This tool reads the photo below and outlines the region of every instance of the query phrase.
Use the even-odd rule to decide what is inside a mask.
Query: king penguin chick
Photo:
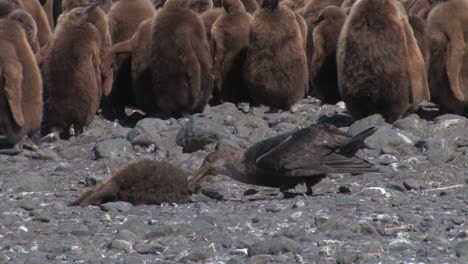
[[[85,207],[89,205],[98,205],[109,202],[124,201],[137,205],[142,204],[155,204],[159,205],[163,203],[185,203],[190,202],[190,196],[187,181],[187,175],[181,170],[166,162],[162,162],[150,160],[143,160],[131,163],[120,167],[115,174],[106,181],[91,190],[84,193],[81,197],[69,205]]]
[[[249,44],[249,33],[251,16],[246,12],[245,8],[240,0],[223,0],[223,5],[226,13],[220,16],[213,25],[212,31],[213,41],[214,64],[213,65],[216,91],[215,89],[214,94],[219,96],[221,101],[227,101],[236,103],[241,101],[248,102],[248,92],[242,77],[243,67],[245,61],[247,49]]]
[[[83,132],[83,127],[89,125],[97,111],[102,93],[100,62],[100,48],[101,42],[100,33],[97,28],[88,22],[88,17],[98,5],[88,7],[79,7],[65,13],[57,27],[42,66],[42,70],[44,81],[44,121],[42,134],[48,134],[54,128],[60,129],[62,138],[68,139],[71,125],[74,125],[75,137]]]
[[[244,76],[251,97],[256,104],[262,104],[274,108],[287,110],[307,93],[308,85],[308,78],[307,61],[300,29],[296,19],[295,13],[285,6],[278,6],[278,0],[265,0],[262,4],[261,9],[254,14],[251,23],[250,32],[250,42],[246,62]]]
[[[392,123],[407,114],[416,111],[423,99],[429,100],[429,92],[427,86],[427,75],[423,58],[407,18],[406,12],[399,2],[392,0],[362,0],[356,2],[352,7],[349,15],[342,29],[338,43],[337,57],[339,89],[348,110],[355,120],[377,113],[381,114],[387,122]]]
[[[40,4],[38,0],[21,0],[23,6],[25,10],[29,12],[34,19],[37,25],[38,32],[38,36],[39,43],[41,47],[45,46],[52,36],[52,30],[49,23],[47,16],[44,10]]]
[[[433,101],[441,106],[442,110],[465,116],[468,112],[468,54],[467,50],[468,32],[468,1],[464,0],[450,0],[448,1],[436,1],[440,3],[434,7],[428,16],[427,29],[427,36],[430,53],[429,57],[428,70],[429,85]]]
[[[20,147],[17,143],[26,135],[32,136],[40,128],[43,112],[42,89],[42,78],[32,50],[28,40],[28,35],[32,31],[28,28],[23,28],[26,24],[18,20],[22,16],[29,16],[30,21],[32,18],[28,13],[22,10],[16,10],[10,13],[8,17],[0,20],[0,64],[0,131],[6,138],[9,143],[15,145],[12,149],[5,149],[0,152],[6,154],[16,154],[20,152]]]
[[[151,78],[151,61],[149,60],[151,47],[151,29],[153,17],[142,22],[133,36],[129,39],[113,46],[109,53],[108,57],[111,58],[116,54],[125,53],[130,53],[132,57],[131,68],[132,86],[137,106],[147,114],[154,114],[159,110],[154,102],[155,95],[153,94]]]
[[[338,89],[336,57],[336,52],[338,40],[341,30],[346,18],[345,14],[340,7],[330,6],[322,10],[322,11],[314,22],[314,29],[312,35],[313,45],[312,60],[310,63],[310,78],[312,86],[311,89],[315,89],[315,96],[320,99],[322,104],[334,104],[341,100],[341,96]]]
[[[120,42],[130,39],[137,29],[140,23],[147,19],[154,17],[156,12],[155,8],[149,0],[120,0],[113,4],[107,15],[109,26],[109,30],[112,41],[114,45]],[[132,90],[131,67],[131,54],[120,54],[115,58],[114,67],[114,76],[113,87],[109,97],[104,98],[107,104],[109,102],[110,112],[104,111],[108,118],[121,120],[126,118],[125,110],[125,106],[135,106],[135,96]]]
[[[15,21],[19,22],[26,31],[26,33],[27,39],[31,47],[33,52],[36,56],[36,58],[40,51],[40,47],[39,42],[37,38],[37,27],[36,23],[33,18],[26,10],[22,9],[15,9],[8,15],[9,19],[15,20]]]
[[[288,189],[293,188],[299,184],[305,182],[307,187],[307,195],[312,195],[312,186],[331,173],[347,173],[358,174],[379,171],[373,165],[355,155],[357,151],[365,145],[364,140],[375,132],[377,128],[370,128],[352,137],[348,134],[329,124],[316,124],[299,130],[278,135],[259,141],[245,150],[229,141],[221,140],[214,151],[207,156],[200,168],[189,177],[189,184],[194,185],[205,175],[223,174],[243,183],[276,188],[280,188],[280,192],[284,193]]]
[[[198,0],[168,0],[153,22],[151,52],[153,90],[157,106],[166,114],[175,116],[202,111],[211,96],[213,88],[212,61],[204,27],[198,15],[190,9],[190,5]]]

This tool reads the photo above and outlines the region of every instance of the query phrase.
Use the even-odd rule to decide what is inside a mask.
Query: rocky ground
[[[133,127],[126,127],[96,117],[90,128],[78,137],[63,141],[53,136],[43,138],[41,148],[36,151],[27,150],[18,156],[0,156],[0,263],[309,263],[468,263],[468,118],[452,115],[438,115],[435,106],[426,105],[418,115],[412,115],[391,125],[384,122],[380,116],[372,116],[354,123],[345,112],[342,104],[321,106],[314,98],[308,98],[295,105],[291,112],[267,112],[268,108],[251,108],[247,105],[224,104],[206,109],[204,113],[185,118],[163,120],[155,118],[142,119]],[[381,174],[345,175],[330,175],[314,187],[314,196],[278,200],[273,195],[279,190],[242,184],[222,175],[208,176],[202,182],[203,192],[192,196],[194,203],[135,206],[122,201],[84,208],[67,206],[84,191],[110,176],[119,165],[144,158],[166,160],[190,173],[201,165],[202,160],[213,148],[218,139],[225,138],[247,145],[274,134],[297,129],[319,121],[330,122],[354,134],[371,125],[379,126],[378,131],[366,140],[368,147],[358,154],[383,169]],[[260,199],[253,193],[272,194],[270,199]],[[306,188],[300,185],[296,191],[301,193]]]

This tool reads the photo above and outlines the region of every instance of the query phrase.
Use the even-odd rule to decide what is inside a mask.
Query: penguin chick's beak
[[[87,7],[83,13],[83,16],[87,15],[94,11],[100,4],[101,3],[97,3],[93,4],[91,6]]]
[[[197,4],[203,0],[190,0],[190,5],[194,5]]]

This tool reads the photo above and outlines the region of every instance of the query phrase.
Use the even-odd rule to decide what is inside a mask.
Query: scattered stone
[[[346,186],[340,186],[338,189],[340,194],[351,194],[351,190],[350,187]]]
[[[100,205],[101,210],[105,211],[105,212],[109,211],[113,209],[117,210],[119,212],[126,212],[130,211],[133,207],[133,205],[132,204],[128,202],[119,201],[117,202],[111,202],[105,203]]]
[[[359,261],[360,253],[355,251],[356,250],[342,249],[338,249],[337,253],[336,254],[336,263],[339,264],[347,264],[358,263]]]
[[[463,241],[456,243],[454,247],[456,256],[460,258],[467,258],[468,260],[468,240],[464,241]]]
[[[378,129],[374,134],[368,137],[365,141],[366,145],[370,148],[379,150],[387,153],[391,152],[392,153],[400,153],[400,149],[406,146],[410,146],[414,144],[416,138],[407,132],[397,131],[392,129],[388,126],[383,126]]]
[[[382,126],[386,124],[384,119],[383,118],[380,114],[375,114],[365,118],[355,121],[349,128],[347,132],[351,135],[353,136],[358,134],[362,132],[371,127],[375,127]]]
[[[384,188],[378,187],[370,187],[362,190],[357,193],[358,195],[368,197],[389,197],[390,195]]]
[[[187,153],[191,153],[202,149],[206,145],[216,142],[221,139],[226,139],[231,140],[236,143],[241,141],[232,134],[224,127],[213,121],[206,118],[203,118],[194,116],[189,118],[189,122],[182,127],[179,131],[177,135],[176,142],[178,145],[183,147],[183,152]]]
[[[411,178],[404,180],[403,184],[406,189],[409,190],[419,190],[421,187],[418,181],[415,180]]]
[[[132,147],[131,143],[124,139],[109,139],[111,140],[107,140],[97,143],[94,150],[96,155],[97,160],[98,159],[103,158],[112,159],[116,158],[129,156],[133,151],[133,147]]]
[[[297,242],[291,239],[284,237],[276,237],[278,238],[267,239],[263,241],[258,242],[248,247],[249,256],[253,256],[262,254],[275,255],[290,252],[297,254],[302,251],[302,245]]]
[[[50,223],[51,221],[51,219],[49,217],[45,216],[35,216],[37,217],[33,217],[33,221],[44,223]]]
[[[388,154],[383,154],[385,155],[382,155],[377,158],[377,162],[382,165],[389,165],[393,163],[397,163],[398,161],[396,157],[392,155]]]
[[[270,205],[268,205],[265,209],[266,212],[276,213],[281,211],[281,208],[276,205],[272,204]]]
[[[459,216],[452,218],[452,222],[457,225],[462,225],[464,222],[464,218],[460,216]]]
[[[299,211],[294,213],[287,219],[294,221],[296,221],[302,216],[303,212]]]
[[[190,261],[197,262],[204,261],[210,258],[213,254],[213,250],[212,249],[208,249],[204,248],[189,253],[189,254],[181,259],[181,262],[185,262]]]
[[[294,203],[293,208],[300,208],[305,206],[306,205],[304,201],[303,200],[299,200],[301,201],[296,201],[298,202]]]
[[[120,251],[124,251],[125,253],[129,253],[131,252],[133,248],[132,243],[129,242],[124,240],[116,239],[112,241],[108,246],[109,249],[115,249]]]
[[[165,249],[165,247],[159,244],[154,242],[149,242],[151,243],[138,244],[134,246],[134,248],[138,253],[143,254],[158,254],[162,253]]]

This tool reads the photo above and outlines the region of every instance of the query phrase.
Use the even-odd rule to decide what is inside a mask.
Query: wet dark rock
[[[352,125],[354,121],[352,117],[351,116],[346,114],[338,113],[339,114],[327,115],[322,115],[318,120],[319,123],[326,123],[331,124],[337,127],[348,127]]]
[[[131,144],[127,140],[123,139],[109,139],[111,140],[107,140],[97,143],[94,149],[96,156],[97,160],[98,159],[104,158],[111,159],[130,156],[133,151],[133,148]]]
[[[278,238],[268,239],[255,243],[248,247],[248,252],[249,256],[253,256],[263,254],[271,255],[275,255],[290,252],[298,254],[302,251],[302,246],[297,242],[291,239],[284,237],[276,237]]]

